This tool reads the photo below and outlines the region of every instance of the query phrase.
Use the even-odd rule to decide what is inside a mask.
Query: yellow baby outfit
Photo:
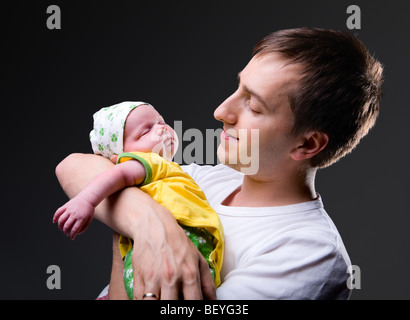
[[[193,228],[207,232],[211,235],[213,251],[209,255],[208,262],[210,267],[214,269],[214,280],[217,287],[221,283],[220,274],[223,258],[223,230],[222,225],[217,214],[211,207],[202,191],[192,178],[182,170],[177,163],[168,161],[159,155],[154,153],[134,152],[120,154],[116,163],[121,163],[130,160],[136,160],[142,163],[146,172],[146,177],[142,184],[138,187],[171,212],[182,227],[186,226],[191,230]],[[119,245],[122,258],[124,258],[131,249],[133,245],[130,239],[121,236]]]

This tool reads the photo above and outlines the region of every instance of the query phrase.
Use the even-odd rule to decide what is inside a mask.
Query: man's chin
[[[217,151],[217,156],[220,162],[225,165],[235,170],[245,174],[246,175],[253,175],[258,174],[259,170],[259,159],[253,159],[255,161],[249,161],[246,164],[239,162],[238,158],[240,158],[235,154],[233,155],[228,153],[225,149],[220,146],[219,147]],[[252,159],[247,159],[247,160],[251,160]]]
[[[238,157],[231,156],[226,152],[225,151],[221,146],[218,147],[217,154],[218,160],[223,164],[233,169],[238,170],[239,170],[240,166],[238,163],[237,158]]]

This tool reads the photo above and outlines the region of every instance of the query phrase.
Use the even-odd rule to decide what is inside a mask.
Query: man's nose
[[[214,111],[214,115],[215,119],[221,121],[225,123],[233,124],[236,123],[237,119],[237,109],[238,107],[236,99],[235,94],[234,94],[229,97]]]

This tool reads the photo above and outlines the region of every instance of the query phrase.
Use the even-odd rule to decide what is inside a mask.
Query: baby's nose
[[[156,133],[157,131],[157,135],[161,135],[168,131],[167,127],[164,125],[162,126],[161,126],[157,129]]]

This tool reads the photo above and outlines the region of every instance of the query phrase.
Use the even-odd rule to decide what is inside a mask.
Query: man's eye
[[[255,114],[261,114],[261,113],[251,108],[251,112]]]
[[[247,102],[247,105],[250,111],[254,114],[260,114],[262,113],[254,109],[251,105],[249,99]]]

